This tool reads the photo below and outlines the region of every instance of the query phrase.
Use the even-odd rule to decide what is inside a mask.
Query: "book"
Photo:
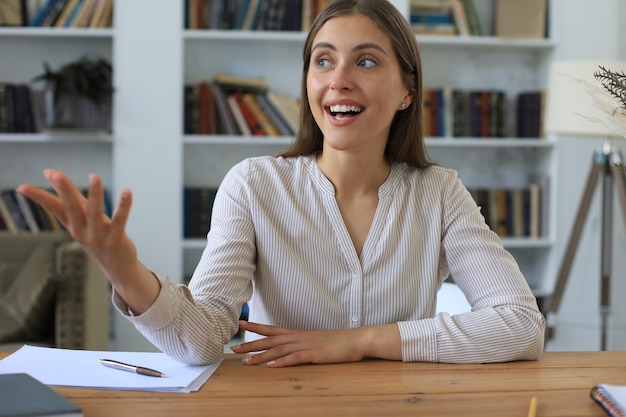
[[[230,110],[227,102],[226,95],[220,85],[210,81],[211,88],[212,88],[218,115],[218,127],[219,133],[234,135],[240,133],[237,129],[234,118]]]
[[[547,5],[546,0],[527,0],[523,1],[515,0],[496,0],[495,7],[495,35],[500,37],[515,38],[538,39],[544,38],[546,34],[546,23]]]
[[[299,105],[297,100],[274,90],[271,90],[266,93],[266,97],[271,105],[276,109],[281,118],[288,126],[292,132],[298,132],[299,116]]]
[[[261,0],[250,0],[242,23],[241,30],[252,30],[255,26],[256,21],[260,5]]]
[[[251,135],[256,136],[265,136],[266,132],[261,124],[247,104],[243,98],[245,94],[241,91],[234,91],[231,95],[235,100],[249,128]]]
[[[280,136],[280,133],[276,127],[274,126],[269,118],[261,108],[255,94],[251,93],[243,93],[242,99],[252,113],[254,117],[262,128],[266,136]]]
[[[0,26],[25,26],[26,18],[25,19],[27,5],[26,1],[22,0],[6,0],[4,1],[0,1]]]
[[[227,95],[227,102],[236,123],[241,134],[245,136],[250,136],[252,133],[245,119],[236,99],[233,95]]]
[[[4,228],[7,232],[18,233],[20,229],[17,223],[12,214],[11,210],[4,201],[4,199],[0,197],[0,217],[2,217]]]
[[[463,36],[469,36],[470,34],[467,19],[463,5],[461,0],[452,0],[452,13],[456,27],[458,35]]]
[[[217,115],[213,91],[210,84],[206,81],[202,81],[199,85],[199,131],[196,133],[205,134],[217,134]]]
[[[96,4],[96,0],[83,0],[76,14],[73,18],[70,24],[70,27],[87,27],[93,13],[93,10]]]
[[[483,31],[479,15],[478,14],[473,0],[462,0],[470,34],[470,35],[477,36],[483,35]]]
[[[76,404],[33,377],[26,373],[12,373],[8,374],[0,374],[0,417],[37,417],[41,416],[52,417],[79,417],[83,416],[81,408]]]
[[[270,103],[265,95],[261,94],[257,94],[256,98],[262,111],[267,115],[271,122],[278,130],[280,135],[287,136],[294,135],[296,131],[291,131],[291,130],[274,107]]]
[[[516,119],[516,126],[517,136],[521,138],[541,138],[543,134],[544,96],[543,91],[528,91],[520,93],[517,98]]]
[[[41,23],[40,26],[45,27],[54,27],[57,20],[61,14],[66,5],[68,0],[57,0],[55,4],[49,9]]]
[[[17,191],[13,191],[13,195],[21,212],[25,220],[28,225],[29,231],[33,233],[37,233],[41,231],[41,230],[33,212],[31,206],[27,197]]]
[[[243,91],[264,92],[268,89],[266,80],[262,77],[249,77],[223,73],[216,73],[213,78],[214,82],[219,84],[223,87],[225,91],[239,90]]]
[[[13,189],[4,189],[0,194],[0,198],[2,198],[20,232],[26,232],[30,231],[29,225],[21,210],[16,197],[17,192]]]
[[[61,13],[56,21],[54,26],[58,28],[64,27],[69,17],[76,6],[78,2],[78,0],[69,0],[66,4],[61,12]]]
[[[93,14],[89,23],[88,27],[93,28],[99,28],[105,26],[100,26],[104,19],[104,15],[106,12],[107,7],[107,3],[113,2],[111,0],[96,0],[96,3],[94,7]]]
[[[605,384],[598,384],[591,389],[590,394],[591,398],[597,402],[611,417],[622,417],[626,416],[626,386]]]
[[[205,238],[210,228],[211,215],[213,207],[213,203],[217,192],[217,188],[201,187],[185,187],[183,191],[183,214],[184,222],[183,238]]]

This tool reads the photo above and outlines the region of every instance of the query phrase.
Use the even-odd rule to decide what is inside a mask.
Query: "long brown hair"
[[[278,156],[291,157],[321,152],[323,147],[323,134],[314,119],[308,102],[307,81],[314,38],[326,22],[335,17],[361,14],[369,18],[389,37],[403,76],[403,80],[413,99],[408,108],[397,112],[392,123],[385,151],[385,155],[389,162],[404,162],[411,166],[421,168],[433,165],[426,152],[422,130],[422,88],[421,59],[415,35],[404,16],[387,0],[335,0],[316,17],[308,34],[303,50],[303,68],[301,84],[301,97],[299,126],[295,141],[287,150],[278,154]]]

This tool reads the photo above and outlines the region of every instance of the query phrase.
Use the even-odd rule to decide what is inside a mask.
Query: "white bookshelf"
[[[156,2],[149,0],[116,1],[114,12],[114,28],[105,30],[0,29],[0,55],[13,57],[0,65],[0,81],[24,82],[43,71],[42,62],[47,60],[53,68],[86,54],[102,55],[112,60],[114,77],[113,134],[105,137],[36,134],[32,135],[0,135],[0,187],[12,187],[24,181],[45,185],[40,170],[50,166],[66,170],[83,187],[90,172],[101,172],[115,203],[122,187],[130,187],[134,194],[133,209],[128,224],[128,233],[136,242],[141,260],[158,274],[179,282],[193,270],[204,245],[203,239],[187,240],[182,239],[182,190],[185,185],[218,186],[229,167],[246,157],[274,153],[286,147],[292,138],[248,138],[244,137],[183,135],[183,85],[211,78],[215,72],[231,72],[247,76],[264,76],[272,89],[297,97],[300,89],[301,50],[305,37],[302,33],[248,32],[184,30],[182,1]],[[504,88],[511,97],[521,90],[545,87],[547,68],[556,45],[555,38],[536,41],[516,41],[485,37],[419,37],[424,67],[424,83],[426,87],[449,85],[461,88]],[[529,175],[548,175],[553,189],[557,187],[558,159],[554,141],[508,138],[504,139],[427,139],[428,152],[442,165],[457,169],[466,185],[523,183]],[[556,262],[553,249],[557,231],[551,226],[549,234],[541,239],[505,239],[504,243],[517,258],[531,285],[539,292],[549,291]],[[114,314],[114,339],[111,348],[126,350],[153,350],[152,346],[122,318]],[[557,200],[550,193],[550,223],[555,216]],[[393,0],[396,6],[408,15],[408,0]]]

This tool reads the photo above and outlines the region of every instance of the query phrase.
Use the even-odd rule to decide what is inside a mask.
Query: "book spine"
[[[255,95],[251,93],[246,93],[242,95],[242,99],[252,113],[254,117],[257,121],[267,136],[280,136],[279,132],[270,121],[267,115],[262,111],[260,106],[257,101]]]
[[[1,197],[2,197],[7,208],[10,213],[12,218],[17,226],[18,230],[24,232],[28,232],[30,228],[21,210],[15,197],[15,191],[11,189],[6,189],[1,192]]]
[[[474,36],[479,36],[483,34],[482,28],[475,5],[473,0],[462,0],[468,24],[470,34]]]
[[[269,117],[272,123],[278,130],[280,135],[287,136],[295,134],[295,132],[291,131],[288,126],[281,118],[279,114],[275,108],[271,104],[268,100],[265,95],[261,94],[257,94],[256,98],[260,106],[262,111]]]
[[[231,94],[235,99],[238,106],[239,107],[252,135],[257,136],[263,136],[267,133],[265,131],[248,106],[243,99],[243,92],[239,91],[236,91]]]
[[[211,86],[214,93],[214,98],[218,114],[219,126],[219,132],[232,135],[238,134],[242,133],[237,130],[233,116],[226,100],[226,95],[219,84],[212,82]]]
[[[236,98],[232,95],[227,95],[227,101],[239,129],[242,135],[251,137],[252,133],[248,125],[238,104]]]

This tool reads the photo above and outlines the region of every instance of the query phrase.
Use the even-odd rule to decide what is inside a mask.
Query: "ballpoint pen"
[[[103,365],[114,369],[126,371],[148,376],[157,377],[166,377],[166,375],[159,371],[144,367],[128,364],[119,361],[108,359],[100,359],[99,362]]]

